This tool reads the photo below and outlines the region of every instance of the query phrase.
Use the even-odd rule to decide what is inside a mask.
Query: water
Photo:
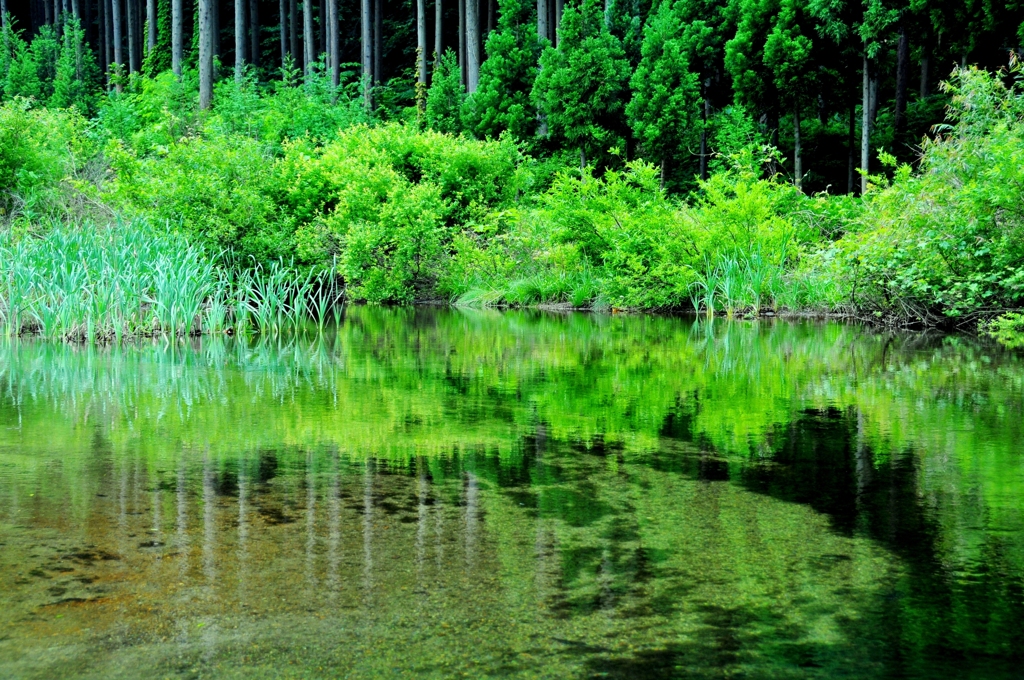
[[[173,346],[161,341],[120,348],[90,348],[22,341],[0,347],[0,677],[342,677],[749,678],[1019,677],[1024,645],[1024,360],[964,338],[884,334],[851,326],[814,323],[702,323],[672,318],[353,308],[337,331],[316,339],[209,340]]]

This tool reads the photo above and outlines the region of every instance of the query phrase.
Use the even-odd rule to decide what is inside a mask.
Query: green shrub
[[[85,133],[87,122],[76,110],[52,111],[32,108],[29,100],[18,99],[0,105],[0,222],[17,220],[38,221],[45,217],[58,218],[72,218],[73,180],[93,155],[92,145]]]
[[[947,89],[951,96],[950,123],[935,140],[926,140],[919,173],[900,165],[891,184],[877,178],[860,215],[840,242],[845,261],[844,277],[851,281],[851,304],[882,316],[938,320],[944,317],[966,317],[980,310],[1019,306],[1024,300],[1024,139],[1024,97],[1013,81],[1008,87],[1001,78],[970,68],[957,71]]]

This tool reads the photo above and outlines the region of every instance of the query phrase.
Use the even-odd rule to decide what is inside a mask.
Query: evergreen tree
[[[432,75],[432,81],[426,104],[426,123],[429,128],[439,132],[457,134],[462,131],[461,110],[466,95],[461,80],[461,73],[455,52],[449,48],[442,57]]]
[[[50,105],[59,108],[68,108],[74,106],[87,116],[95,107],[95,99],[98,88],[99,72],[93,54],[85,40],[85,31],[81,28],[77,19],[71,18],[64,23],[63,36],[53,84],[53,93],[49,100]]]
[[[628,93],[629,65],[619,39],[608,30],[600,0],[584,0],[580,6],[567,7],[562,18],[558,48],[547,48],[541,56],[540,70],[532,91],[532,100],[546,118],[551,134],[580,150],[581,166],[585,166],[587,157],[597,151],[603,152],[622,142],[625,130],[624,110]]]
[[[729,35],[735,31],[735,19],[729,8],[729,0],[676,0],[673,4],[673,12],[679,24],[679,41],[690,69],[697,73],[703,102],[699,150],[700,176],[706,179],[710,158],[708,140],[713,110],[731,104],[732,97],[731,86],[724,64],[724,47]]]
[[[663,183],[666,166],[671,162],[678,162],[686,152],[687,142],[699,127],[697,121],[700,114],[700,96],[697,75],[689,70],[684,47],[680,40],[679,22],[673,12],[671,0],[664,0],[645,28],[641,60],[631,80],[632,97],[626,111],[632,130],[643,146],[644,153],[662,164]]]
[[[804,171],[802,159],[801,136],[801,113],[806,99],[814,89],[817,70],[812,60],[813,43],[811,37],[814,28],[810,24],[810,17],[806,10],[806,0],[781,0],[774,15],[770,31],[765,41],[763,60],[774,82],[776,90],[779,94],[781,107],[793,115],[794,153],[793,175],[795,186],[802,187]]]
[[[7,98],[18,97],[31,98],[43,103],[47,103],[52,95],[57,62],[60,50],[60,44],[52,26],[43,25],[30,44],[26,43],[20,34],[12,34],[11,51],[11,61],[4,84],[4,93]]]
[[[534,3],[529,0],[500,0],[500,17],[497,29],[490,34],[486,46],[486,59],[481,67],[478,89],[466,101],[463,118],[467,128],[478,137],[497,137],[506,130],[521,140],[532,139],[536,134],[538,122],[535,108],[529,99],[537,74],[537,64],[543,44],[537,35]]]

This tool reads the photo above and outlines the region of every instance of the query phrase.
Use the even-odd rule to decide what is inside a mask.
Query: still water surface
[[[157,342],[118,348],[89,348],[25,341],[0,346],[0,677],[340,677],[748,678],[1020,677],[1024,636],[1024,360],[963,338],[885,334],[850,326],[815,323],[696,322],[672,318],[354,308],[338,329],[320,338]]]

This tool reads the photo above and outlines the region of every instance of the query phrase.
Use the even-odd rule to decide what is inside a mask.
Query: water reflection
[[[296,674],[386,677],[407,673],[434,676],[654,677],[990,677],[1014,677],[1024,646],[1024,468],[1020,456],[1024,367],[1017,357],[959,339],[883,335],[831,324],[692,324],[687,320],[359,309],[335,333],[320,339],[215,340],[188,347],[79,348],[20,342],[0,349],[0,676]]]

